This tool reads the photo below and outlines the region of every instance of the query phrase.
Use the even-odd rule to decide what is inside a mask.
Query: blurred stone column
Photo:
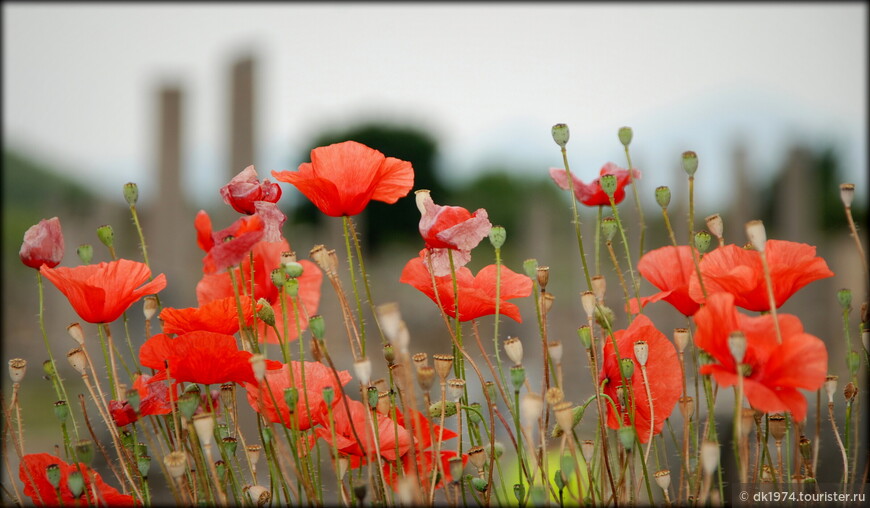
[[[244,56],[233,63],[231,68],[230,99],[230,123],[229,130],[230,162],[227,181],[248,166],[254,163],[255,141],[255,132],[254,128],[255,118],[254,108],[255,104],[254,77],[255,59],[251,56]]]
[[[732,167],[734,174],[734,187],[732,204],[727,216],[722,215],[725,222],[725,229],[724,234],[727,242],[741,245],[746,242],[745,231],[746,222],[761,218],[757,216],[759,207],[757,206],[758,194],[754,190],[749,180],[748,155],[745,145],[739,143],[734,146],[732,153]]]

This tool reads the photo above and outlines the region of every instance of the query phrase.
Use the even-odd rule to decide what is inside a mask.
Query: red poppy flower
[[[137,505],[132,496],[122,494],[102,480],[100,474],[90,469],[84,463],[74,464],[68,464],[58,457],[46,453],[26,454],[19,465],[19,477],[24,485],[24,494],[31,498],[35,506],[132,506]],[[54,463],[59,467],[60,475],[60,498],[46,476],[46,468]],[[84,486],[79,496],[75,497],[69,487],[68,482],[69,475],[74,472],[80,472],[82,477]]]
[[[600,177],[611,174],[617,177],[617,186],[613,196],[615,204],[619,204],[625,197],[625,188],[632,180],[641,178],[641,172],[635,168],[631,173],[626,169],[621,168],[612,162],[608,162],[600,170],[600,176],[591,182],[587,184],[580,180],[576,175],[572,173],[574,185],[574,193],[577,200],[586,206],[610,205],[609,198],[602,188],[600,182]],[[567,173],[564,169],[553,168],[549,170],[552,180],[561,188],[567,190],[569,186],[567,178]]]
[[[411,445],[411,434],[402,426],[395,423],[388,417],[376,412],[378,443],[375,442],[368,420],[369,409],[366,405],[345,396],[350,412],[345,409],[345,402],[336,396],[338,402],[333,406],[332,415],[334,423],[335,441],[334,445],[340,453],[357,458],[350,465],[358,465],[374,458],[377,451],[386,460],[395,460],[408,452]],[[328,413],[324,402],[321,402],[320,410],[311,415],[320,426],[314,428],[316,435],[325,441],[331,449],[333,445],[333,438]]]
[[[155,294],[166,287],[166,279],[164,274],[160,274],[148,283],[151,271],[146,264],[124,259],[114,261],[80,266],[72,268],[65,267],[49,268],[46,264],[39,271],[65,295],[76,312],[83,320],[92,323],[108,323],[115,320],[135,302],[146,295]]]
[[[280,292],[271,279],[272,270],[281,267],[281,253],[291,250],[289,244],[283,239],[279,242],[260,242],[253,246],[254,262],[254,283],[253,300],[266,299],[272,306],[276,321],[275,326],[283,335],[285,327]],[[296,309],[294,299],[288,295],[284,298],[287,315],[287,340],[295,340],[298,336],[296,317],[298,313],[300,331],[306,329],[309,316],[316,314],[319,303],[322,273],[315,264],[307,260],[298,261],[303,267],[303,274],[298,278],[300,307]],[[211,275],[206,275],[201,279],[196,288],[198,303],[202,306],[219,299],[231,297],[235,294],[229,273],[224,272]],[[233,268],[236,281],[246,281],[242,290],[244,294],[251,295],[251,272],[250,259],[247,255],[241,262],[241,269]],[[273,328],[259,320],[257,332],[260,341],[275,344],[280,342]]]
[[[689,282],[695,271],[691,246],[667,246],[645,253],[638,263],[638,270],[641,275],[661,291],[649,297],[641,297],[641,304],[645,306],[656,301],[663,300],[669,303],[685,316],[692,316],[701,305],[689,296]],[[629,303],[632,313],[638,313],[637,299],[631,299]]]
[[[477,276],[473,276],[468,268],[463,267],[456,270],[456,283],[459,290],[458,305],[460,321],[467,321],[495,313],[497,265],[490,265],[480,270]],[[526,297],[531,294],[532,282],[529,277],[516,273],[501,265],[500,286],[500,298],[499,313],[513,319],[518,322],[522,322],[519,308],[507,299]],[[409,284],[422,292],[437,303],[431,275],[426,264],[424,248],[419,257],[411,259],[403,269],[400,282]],[[457,317],[452,275],[435,277],[435,283],[442,308],[450,317]]]
[[[238,350],[234,336],[211,332],[195,331],[172,338],[164,334],[157,334],[148,339],[140,349],[140,362],[143,366],[162,370],[149,381],[154,382],[171,377],[176,383],[181,382],[208,384],[218,384],[233,382],[240,384],[247,383],[256,383],[250,362],[251,352]],[[280,369],[281,364],[267,359],[267,369]],[[168,363],[169,377],[166,372],[164,362]]]
[[[735,305],[751,311],[770,311],[769,298],[759,251],[744,249],[733,244],[718,248],[704,255],[699,265],[705,288],[708,295],[719,292],[726,292],[735,296]],[[812,281],[833,276],[824,259],[816,256],[816,248],[806,244],[777,240],[768,240],[766,244],[767,257],[773,288],[775,302],[777,309],[793,294]],[[698,282],[697,275],[693,274],[690,282],[689,295],[697,301],[704,302],[703,293]]]
[[[634,373],[630,381],[633,394],[634,416],[635,427],[639,441],[645,444],[650,438],[650,418],[653,417],[653,435],[658,434],[662,429],[665,420],[669,417],[681,394],[682,388],[681,370],[675,346],[657,329],[646,315],[637,315],[628,329],[616,331],[614,335],[621,358],[631,358],[635,365]],[[608,380],[603,390],[616,404],[618,415],[614,412],[614,408],[608,403],[608,426],[615,429],[631,424],[630,411],[631,404],[627,389],[625,393],[628,407],[623,407],[617,394],[617,387],[622,386],[620,367],[611,339],[607,337],[603,350],[603,361],[599,381]],[[646,341],[648,348],[648,359],[646,364],[647,378],[651,397],[654,402],[651,409],[640,365],[635,357],[633,344],[638,341]]]
[[[271,183],[268,178],[260,182],[254,166],[250,165],[230,180],[228,184],[220,189],[220,193],[225,203],[233,207],[233,209],[242,214],[251,215],[257,212],[255,202],[266,202],[277,203],[283,193],[278,183]]]
[[[26,265],[32,268],[38,269],[44,264],[52,268],[58,265],[64,256],[64,240],[59,219],[55,217],[52,218],[40,220],[38,224],[32,226],[25,232],[23,241],[19,253],[21,261]]]
[[[138,420],[140,416],[169,414],[172,409],[170,401],[169,388],[163,383],[148,383],[152,376],[145,374],[140,374],[136,379],[133,386],[139,393],[139,408],[137,412],[127,400],[123,402],[112,400],[109,404],[109,409],[116,426],[121,427]]]
[[[736,297],[727,293],[715,293],[709,297],[706,305],[697,312],[694,318],[697,328],[694,338],[697,345],[711,355],[718,362],[701,366],[701,374],[712,375],[720,386],[727,387],[737,383],[737,368],[728,346],[728,338],[731,332],[739,330],[745,335],[747,347],[743,363],[749,367],[744,367],[744,392],[749,402],[755,409],[765,412],[790,411],[796,421],[803,421],[806,415],[807,401],[797,389],[816,390],[823,386],[827,373],[827,353],[824,343],[818,338],[804,332],[802,324],[796,316],[785,314],[777,314],[782,343],[778,343],[772,315],[752,317],[737,313]]]
[[[255,244],[263,239],[265,226],[263,219],[258,215],[241,217],[228,227],[213,234],[211,227],[211,221],[206,212],[200,211],[197,216],[194,224],[197,231],[197,244],[207,252],[203,262],[203,271],[208,274],[219,272],[238,264],[244,259]]]
[[[316,423],[312,418],[312,411],[319,411],[323,401],[322,392],[325,387],[333,387],[334,393],[339,394],[341,391],[330,368],[318,362],[304,362],[305,374],[305,383],[302,382],[302,362],[291,361],[290,365],[284,363],[280,369],[267,371],[265,383],[257,384],[246,383],[247,399],[253,409],[274,423],[282,423],[289,428],[292,422],[288,406],[284,396],[284,390],[291,387],[297,387],[299,399],[294,409],[294,413],[299,430],[306,430]],[[339,371],[338,375],[343,387],[352,379],[348,371]],[[335,397],[333,405],[338,403],[339,397]]]
[[[301,164],[297,171],[271,171],[277,180],[293,184],[324,214],[335,217],[356,215],[363,211],[371,199],[392,204],[408,193],[413,186],[414,172],[409,162],[385,156],[380,152],[354,141],[347,141],[317,148],[311,151],[311,162]]]
[[[211,301],[198,307],[178,309],[174,308],[164,308],[158,317],[163,321],[163,332],[169,334],[182,334],[194,331],[209,331],[229,335],[235,334],[239,329],[239,319],[236,300],[235,296],[231,296]],[[240,295],[240,301],[246,326],[250,326],[253,321],[253,311],[251,297],[244,295]]]
[[[472,213],[462,207],[437,205],[433,201],[428,191],[420,191],[416,193],[417,205],[421,213],[419,228],[420,233],[432,258],[433,269],[436,276],[449,275],[451,270],[450,257],[452,255],[454,268],[465,266],[471,259],[470,251],[484,238],[489,234],[491,227],[486,210],[479,209]]]

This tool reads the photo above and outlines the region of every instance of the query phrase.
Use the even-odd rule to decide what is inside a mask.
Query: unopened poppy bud
[[[635,439],[635,432],[633,428],[629,426],[624,426],[619,428],[617,432],[620,443],[627,451],[631,451],[633,447]]]
[[[633,346],[635,358],[640,366],[645,366],[648,360],[649,352],[649,347],[647,341],[636,341]]]
[[[193,416],[193,425],[198,438],[202,446],[207,447],[211,445],[213,437],[215,421],[212,413],[201,413]]]
[[[322,390],[322,397],[323,401],[328,405],[326,406],[332,406],[332,402],[333,402],[335,397],[334,388],[331,386],[325,386]]]
[[[557,424],[564,430],[569,430],[573,428],[573,416],[574,418],[573,403],[566,401],[562,401],[552,407],[556,418]]]
[[[655,189],[655,199],[657,203],[661,208],[666,209],[670,202],[671,198],[671,192],[668,186],[660,186]]]
[[[758,220],[754,220],[746,223],[745,225],[747,236],[753,248],[757,251],[764,252],[766,244],[766,234],[765,227],[762,221]]]
[[[693,417],[695,407],[693,397],[689,396],[679,398],[680,410],[684,420],[689,420]]]
[[[618,129],[618,138],[620,142],[624,147],[628,147],[632,141],[633,135],[633,131],[631,127],[625,126]]]
[[[564,148],[569,140],[570,136],[569,129],[567,125],[563,123],[553,125],[551,132],[554,142],[560,147]]]
[[[697,170],[698,166],[698,158],[696,153],[692,151],[686,151],[682,153],[682,166],[687,175],[691,177],[694,175]]]
[[[617,180],[615,175],[609,174],[600,176],[600,184],[602,189],[609,198],[611,198],[614,196],[617,186]]]
[[[629,358],[622,358],[620,364],[620,368],[622,376],[626,378],[626,380],[631,380],[634,372],[635,366],[634,361]]]
[[[603,235],[606,243],[612,242],[613,239],[618,231],[618,225],[614,217],[605,217],[601,222],[601,231]]]
[[[536,270],[536,276],[538,284],[544,290],[548,284],[549,280],[549,276],[550,268],[549,266],[538,266]]]
[[[453,355],[439,354],[435,354],[433,357],[434,368],[442,383],[445,382],[450,372],[454,359]]]
[[[325,334],[325,322],[323,316],[320,315],[310,316],[309,323],[309,328],[311,331],[313,336],[318,339],[322,339]]]
[[[113,228],[109,225],[103,225],[97,228],[97,235],[99,240],[106,246],[110,248],[114,245],[114,235]]]
[[[516,337],[507,338],[503,343],[504,349],[508,357],[515,365],[519,365],[522,363],[524,354],[522,342]]]
[[[312,248],[309,255],[316,264],[329,276],[334,275],[337,270],[337,265],[334,263],[329,251],[324,245],[320,244]]]
[[[435,374],[435,370],[433,367],[426,365],[418,368],[417,371],[417,377],[418,383],[420,387],[424,392],[428,392],[431,388],[434,383]]]
[[[261,354],[253,354],[249,359],[254,375],[254,376],[257,381],[261,381],[264,379],[266,370],[265,356]]]
[[[610,329],[615,321],[615,314],[612,309],[606,306],[600,306],[595,309],[594,316],[597,324],[601,327],[605,329]]]
[[[728,340],[728,348],[737,365],[742,364],[744,359],[747,347],[747,341],[745,335],[739,331],[734,331],[729,334]]]
[[[67,419],[69,415],[69,408],[67,402],[63,400],[61,400],[54,403],[54,413],[56,417],[60,423],[64,423]]]
[[[590,349],[592,344],[592,334],[591,329],[588,325],[584,325],[579,327],[577,331],[580,339],[585,349]]]
[[[52,486],[53,488],[58,489],[60,484],[61,477],[61,473],[59,464],[54,463],[48,465],[45,470],[45,474],[48,481]]]
[[[504,227],[500,226],[493,226],[490,230],[488,237],[489,237],[490,242],[495,249],[500,249],[503,245],[506,239],[506,231]]]
[[[714,473],[718,466],[720,455],[720,449],[718,443],[706,440],[701,444],[700,457],[703,471],[707,475],[711,475]]]
[[[525,380],[525,368],[520,365],[516,365],[511,367],[510,372],[511,381],[515,391],[519,391]]]
[[[783,414],[776,413],[768,416],[768,429],[776,442],[781,442],[785,435],[787,428],[785,417]]]
[[[689,332],[687,328],[675,328],[674,330],[673,337],[676,348],[679,353],[683,353],[688,344],[689,338]]]
[[[596,299],[594,293],[591,291],[585,291],[581,293],[581,303],[584,310],[588,318],[592,318],[594,314],[596,305]]]
[[[67,487],[72,495],[74,499],[78,499],[82,494],[84,490],[84,479],[80,471],[76,470],[69,473],[67,477]]]
[[[136,183],[132,182],[129,182],[123,185],[123,195],[129,206],[133,207],[137,203],[139,195],[138,191],[138,187]]]
[[[524,426],[528,427],[532,427],[534,423],[541,415],[544,405],[543,399],[537,393],[525,393],[520,400],[520,414]]]
[[[187,453],[180,451],[172,451],[164,457],[164,464],[169,475],[174,479],[180,478],[187,471]]]
[[[845,399],[848,403],[852,403],[857,395],[858,394],[858,390],[857,386],[853,382],[849,382],[844,388],[843,394]]]
[[[384,357],[388,365],[393,365],[395,361],[395,352],[394,348],[392,344],[385,344],[383,347],[383,351]]]
[[[70,364],[79,374],[84,375],[86,368],[87,364],[87,360],[86,356],[84,352],[81,348],[77,348],[70,350],[67,354],[67,358]]]
[[[93,441],[85,439],[79,439],[74,446],[74,451],[78,461],[90,466],[95,456],[95,449]]]
[[[850,208],[853,201],[855,190],[855,185],[851,183],[844,183],[840,185],[840,196],[843,203],[845,207]]]
[[[659,488],[666,491],[669,487],[671,478],[670,477],[670,470],[661,470],[654,473],[654,479]]]
[[[468,456],[469,460],[478,470],[482,470],[487,460],[487,454],[485,448],[481,446],[475,446],[468,451]]]
[[[827,375],[824,385],[828,400],[829,403],[833,403],[833,396],[837,389],[838,376],[834,375]]]
[[[148,295],[143,300],[143,313],[146,320],[150,320],[157,313],[158,307],[158,301],[157,297],[153,295]]]
[[[72,338],[80,345],[84,345],[84,334],[83,329],[80,323],[76,322],[71,324],[67,326],[67,331]]]
[[[549,356],[556,365],[560,364],[562,360],[563,356],[563,347],[561,341],[548,341],[548,352]]]
[[[76,252],[82,263],[86,265],[90,263],[93,257],[93,247],[89,244],[83,244],[78,247]]]
[[[285,266],[291,263],[297,263],[297,258],[296,251],[291,250],[281,252],[281,266]]]
[[[303,275],[304,269],[303,265],[297,262],[290,262],[282,265],[283,272],[289,277],[295,279]]]
[[[360,383],[364,386],[368,385],[371,379],[372,367],[370,360],[367,358],[362,358],[354,361],[354,371]]]
[[[428,357],[427,353],[423,352],[417,352],[412,357],[413,364],[414,362],[415,369],[419,371],[420,368],[428,365]]]
[[[535,258],[531,258],[525,260],[523,264],[524,271],[527,276],[531,278],[536,277],[537,275],[538,262]]]
[[[447,397],[455,402],[458,402],[464,393],[465,385],[465,380],[454,378],[447,381]]]
[[[275,326],[276,320],[275,314],[274,310],[269,302],[264,298],[260,298],[257,302],[258,309],[257,312],[258,319],[259,319],[269,326]]]
[[[445,419],[455,415],[457,410],[456,408],[456,404],[450,403],[448,404],[440,401],[430,405],[429,410],[429,415],[431,419],[440,418],[443,411]]]
[[[560,402],[564,400],[564,394],[562,390],[558,387],[553,386],[549,388],[545,393],[545,400],[548,405],[553,406]]]
[[[697,250],[702,253],[705,253],[709,250],[712,239],[712,236],[709,232],[701,230],[694,234],[694,244]]]
[[[852,291],[846,288],[842,288],[837,293],[837,299],[842,309],[846,310],[851,307],[852,299]]]
[[[9,374],[11,379],[14,384],[20,383],[24,376],[26,372],[26,368],[27,364],[26,360],[19,358],[9,359],[8,365],[9,367]]]
[[[720,214],[716,213],[705,218],[705,221],[707,228],[713,236],[720,240],[723,238],[724,228],[723,221]]]

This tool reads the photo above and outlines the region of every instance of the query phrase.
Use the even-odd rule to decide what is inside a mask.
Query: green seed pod
[[[378,388],[375,386],[369,386],[367,389],[367,398],[370,409],[376,409],[379,397]]]
[[[557,487],[559,491],[562,491],[565,487],[565,482],[562,476],[562,474],[561,470],[556,470],[554,474],[553,480]]]
[[[525,274],[531,278],[537,277],[538,262],[535,258],[531,258],[524,261],[523,266]]]
[[[322,397],[323,401],[327,404],[327,407],[331,407],[334,399],[334,388],[331,386],[327,386],[322,389]]]
[[[631,127],[624,126],[620,128],[618,132],[618,138],[621,143],[624,147],[628,147],[632,141],[633,135],[633,131]]]
[[[227,424],[220,424],[220,423],[216,425],[216,435],[219,441],[229,436],[229,429]]]
[[[692,151],[686,151],[682,153],[682,165],[684,170],[688,176],[692,177],[697,170],[698,166],[698,161],[697,154]]]
[[[600,176],[600,184],[602,189],[608,197],[612,198],[614,195],[617,188],[617,181],[616,176],[611,174],[609,174]]]
[[[74,499],[78,499],[82,494],[84,490],[84,480],[81,472],[77,471],[71,471],[67,477],[67,486],[72,494]]]
[[[113,228],[109,225],[104,225],[97,228],[97,235],[99,239],[105,246],[110,248],[113,247],[114,239],[114,235]]]
[[[90,263],[93,257],[93,247],[89,244],[81,244],[77,249],[77,256],[81,259],[82,263],[86,265]]]
[[[286,275],[284,271],[279,268],[274,268],[271,273],[271,279],[273,284],[279,289],[283,287],[288,280]]]
[[[54,413],[56,417],[60,423],[64,423],[67,419],[69,415],[69,408],[67,402],[63,400],[61,400],[54,403]]]
[[[842,288],[837,293],[837,299],[842,309],[845,310],[850,308],[852,300],[852,293],[850,289]]]
[[[59,488],[61,477],[61,473],[59,465],[55,463],[47,466],[45,471],[46,477],[49,482],[55,489]]]
[[[298,389],[295,387],[284,388],[284,398],[287,405],[291,412],[294,412],[297,405],[299,397]]]
[[[634,444],[635,436],[635,430],[631,427],[626,426],[618,429],[618,436],[621,444],[626,450],[631,451]]]
[[[466,409],[466,413],[469,421],[474,424],[478,424],[482,421],[480,412],[481,404],[478,402],[473,402],[469,404],[469,407],[474,409]]]
[[[490,242],[495,249],[500,249],[504,243],[506,239],[506,231],[504,227],[500,226],[493,226],[490,230],[489,234],[489,238]]]
[[[585,349],[590,349],[592,344],[592,334],[591,329],[588,325],[584,325],[579,327],[577,331],[579,337]]]
[[[525,498],[525,486],[522,484],[514,484],[513,490],[515,497],[519,503],[523,502]]]
[[[529,505],[534,506],[544,506],[547,496],[547,494],[542,485],[533,485],[530,489]]]
[[[226,463],[222,460],[216,460],[215,463],[215,469],[218,477],[222,483],[227,481],[226,478],[227,471],[226,467]]]
[[[526,378],[525,371],[524,367],[520,365],[516,365],[511,367],[510,371],[510,375],[512,383],[514,387],[515,391],[520,391],[519,390]]]
[[[292,298],[298,297],[300,284],[298,279],[290,278],[292,279],[287,280],[285,284],[285,290],[287,295]]]
[[[570,137],[569,129],[567,125],[563,123],[553,125],[551,132],[554,142],[559,146],[563,148],[565,147]]]
[[[635,367],[633,359],[628,358],[622,358],[620,365],[622,375],[628,380],[632,378],[634,371]]]
[[[325,332],[325,324],[323,316],[319,315],[314,315],[309,320],[309,328],[315,338],[320,339],[324,338]]]
[[[444,416],[446,418],[456,415],[456,404],[452,403],[446,404],[439,401],[430,405],[429,410],[429,414],[430,418],[440,418],[443,410]]]
[[[43,366],[43,370],[48,379],[54,377],[55,373],[54,365],[53,364],[51,360],[45,360],[42,365]]]
[[[473,477],[471,480],[472,487],[477,491],[482,493],[486,491],[488,487],[487,481],[485,479],[477,477]]]
[[[671,200],[671,192],[668,186],[660,186],[655,189],[655,198],[658,205],[664,209],[668,206]]]
[[[199,394],[192,392],[187,392],[179,397],[177,405],[184,418],[189,420],[194,414],[200,403],[200,399]]]
[[[291,262],[283,265],[283,270],[286,275],[291,278],[296,278],[300,277],[303,273],[304,269],[303,265],[297,262]]]
[[[234,456],[237,450],[238,443],[236,438],[232,437],[223,437],[220,442],[226,456],[230,457]]]
[[[132,449],[136,443],[135,436],[128,430],[123,430],[120,434],[121,445],[128,449]]]
[[[94,443],[89,440],[82,439],[77,442],[74,447],[75,453],[78,458],[78,460],[88,466],[90,466],[94,459],[95,453]]]
[[[696,233],[694,237],[694,243],[699,252],[706,253],[709,249],[712,239],[712,235],[708,232],[703,230]]]
[[[565,454],[560,456],[560,470],[563,474],[563,480],[566,480],[571,477],[574,473],[575,463],[571,454]]]
[[[601,226],[601,230],[603,235],[606,242],[611,242],[615,236],[618,231],[618,225],[614,217],[606,217],[602,219]]]
[[[151,457],[147,455],[140,455],[137,459],[137,466],[141,476],[144,478],[147,478],[151,463]]]
[[[129,182],[124,184],[123,191],[123,195],[129,206],[133,207],[137,203],[139,195],[137,183]]]

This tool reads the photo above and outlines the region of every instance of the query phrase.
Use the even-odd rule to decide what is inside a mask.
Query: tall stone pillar
[[[249,165],[254,164],[255,148],[255,114],[254,110],[255,102],[254,78],[255,62],[253,56],[245,56],[235,61],[231,66],[230,91],[230,124],[229,128],[230,164],[228,170],[228,180]]]

